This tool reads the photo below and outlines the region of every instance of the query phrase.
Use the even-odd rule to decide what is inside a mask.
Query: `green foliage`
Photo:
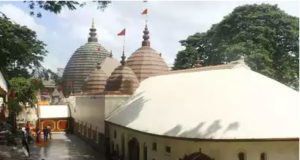
[[[23,2],[28,3],[28,7],[30,8],[30,13],[31,15],[35,15],[38,17],[42,17],[41,11],[36,13],[36,8],[39,8],[56,14],[60,13],[60,12],[64,7],[70,10],[75,10],[79,7],[82,7],[86,5],[86,2],[70,1],[31,1],[33,0],[27,1],[26,0]],[[92,2],[97,3],[97,9],[101,9],[102,10],[107,7],[107,5],[111,2],[109,1],[101,1],[97,0],[96,2],[95,0]]]
[[[45,49],[45,45],[42,41],[38,40],[35,32],[31,30],[24,26],[21,26],[12,22],[6,17],[0,17],[0,69],[4,75],[8,80],[14,77],[23,77],[30,78],[30,73],[29,71],[33,69],[41,66],[40,62],[42,61],[47,52]]]
[[[22,111],[23,106],[27,104],[30,106],[34,106],[37,102],[37,92],[38,90],[42,90],[44,87],[41,80],[35,79],[27,79],[23,77],[14,77],[9,81],[10,89],[14,94],[9,96],[8,100],[8,104],[10,112],[17,113],[18,113],[21,111]]]
[[[244,56],[246,62],[251,69],[272,78],[293,88],[298,89],[299,73],[299,60],[298,62],[299,54],[299,19],[296,17],[290,16],[278,8],[277,5],[262,4],[260,5],[255,4],[253,5],[246,5],[235,8],[233,12],[227,16],[219,23],[212,26],[207,32],[194,34],[190,36],[185,40],[180,41],[182,45],[186,47],[185,50],[179,51],[175,60],[174,69],[192,68],[195,61],[199,57],[203,66],[228,63],[238,59],[242,56]]]

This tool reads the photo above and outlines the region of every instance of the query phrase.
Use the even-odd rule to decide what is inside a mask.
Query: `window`
[[[244,152],[240,152],[239,154],[238,152],[238,156],[239,160],[246,160],[245,157],[245,153]]]
[[[166,152],[170,153],[171,151],[171,147],[170,146],[166,146],[165,150],[166,148]]]
[[[266,153],[262,152],[264,153],[261,153],[260,158],[260,160],[267,160],[266,157]]]
[[[115,129],[114,131],[114,138],[118,137],[117,136],[117,133]]]
[[[155,143],[152,143],[152,150],[156,151],[157,149],[157,143],[153,142]]]

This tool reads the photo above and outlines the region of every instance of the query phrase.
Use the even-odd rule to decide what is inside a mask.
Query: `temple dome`
[[[65,68],[63,75],[63,90],[65,95],[69,95],[71,91],[72,92],[76,94],[81,92],[83,87],[84,81],[88,76],[95,68],[97,62],[102,62],[106,57],[110,56],[110,53],[98,43],[98,41],[96,37],[96,30],[92,24],[92,28],[90,30],[90,36],[87,43],[76,50],[74,54],[72,55]]]
[[[135,74],[132,70],[132,69],[126,66],[125,63],[125,58],[124,53],[122,57],[121,65],[116,68],[111,74],[107,81],[105,88],[105,93],[108,94],[132,94],[138,86],[139,84],[139,82]]]
[[[146,25],[144,32],[142,47],[138,49],[128,58],[127,62],[127,66],[131,68],[136,75],[139,81],[141,81],[151,76],[157,75],[169,71],[168,67],[164,60],[162,59],[161,54],[152,48],[150,46],[149,36],[149,32],[147,27]]]
[[[104,61],[102,61],[101,66],[100,64],[102,70],[105,72],[108,77],[111,75],[111,74],[115,69],[116,68],[120,65],[121,65],[120,61],[117,59],[112,57],[112,53],[110,57],[106,57]]]
[[[87,77],[86,82],[84,86],[85,90],[85,93],[90,94],[102,94],[105,88],[106,82],[108,78],[107,74],[103,71],[99,62],[98,61],[96,69],[90,73],[91,74]]]

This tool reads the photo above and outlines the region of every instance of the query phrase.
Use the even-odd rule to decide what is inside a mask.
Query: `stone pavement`
[[[26,158],[24,152],[25,151],[22,147],[10,146],[4,145],[0,145],[0,160],[25,160]]]
[[[30,160],[43,160],[41,159],[48,160],[105,160],[104,156],[100,154],[92,148],[85,142],[76,136],[71,134],[59,133],[53,133],[52,135],[52,139],[50,140],[45,144],[42,143],[38,144],[31,144],[30,147],[31,157],[30,155]]]

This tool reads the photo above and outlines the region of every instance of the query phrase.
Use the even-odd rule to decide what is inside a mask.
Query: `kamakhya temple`
[[[196,64],[194,68],[174,71],[168,68],[162,57],[161,53],[151,48],[148,28],[145,26],[142,44],[127,60],[123,52],[120,63],[111,53],[98,43],[95,26],[92,25],[87,43],[76,50],[68,62],[63,75],[64,93],[68,98],[72,118],[73,132],[81,137],[98,150],[112,159],[137,160],[299,160],[299,93],[292,89],[272,79],[253,71],[244,63],[243,59],[226,64],[202,67]]]

